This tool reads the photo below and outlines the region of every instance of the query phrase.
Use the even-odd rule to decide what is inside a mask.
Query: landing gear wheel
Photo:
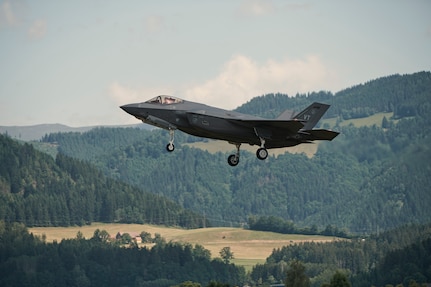
[[[169,152],[173,152],[175,148],[173,141],[174,143],[174,129],[171,129],[170,127],[169,132],[170,138],[169,142],[166,147],[166,150]]]
[[[239,143],[234,143],[230,142],[230,143],[235,145],[237,150],[235,154],[230,155],[228,158],[228,164],[231,166],[237,166],[239,162],[240,154],[240,148],[241,144]]]
[[[256,153],[257,158],[261,160],[265,160],[268,156],[268,151],[264,148],[259,148]]]
[[[167,143],[166,150],[169,152],[173,152],[175,148],[175,147],[173,143],[169,143],[168,145]]]
[[[235,155],[237,154],[233,154],[229,156],[228,159],[228,163],[230,166],[234,166],[238,165],[239,161],[239,156]]]

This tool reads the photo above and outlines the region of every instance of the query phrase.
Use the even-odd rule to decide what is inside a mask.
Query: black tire
[[[168,145],[167,143],[166,150],[169,152],[173,152],[175,148],[174,144],[169,143]]]
[[[239,157],[237,155],[233,154],[229,156],[228,159],[228,163],[230,166],[234,166],[238,165],[239,161]]]
[[[268,153],[267,149],[263,148],[259,148],[256,153],[257,158],[261,160],[265,160],[268,156]]]

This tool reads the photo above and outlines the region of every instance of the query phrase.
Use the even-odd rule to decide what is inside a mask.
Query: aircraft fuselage
[[[333,131],[312,129],[317,122],[329,107],[329,105],[314,103],[296,116],[288,119],[283,118],[283,113],[278,119],[268,119],[221,109],[198,103],[187,101],[169,96],[159,96],[145,102],[125,105],[121,108],[145,123],[159,127],[170,131],[171,139],[167,147],[168,151],[174,151],[173,138],[173,133],[176,129],[195,136],[228,141],[237,146],[237,154],[229,158],[229,164],[236,165],[239,159],[239,147],[243,142],[252,145],[260,145],[257,153],[258,159],[265,159],[268,155],[266,149],[294,146],[303,143],[309,143],[315,140],[331,140],[339,134]]]
[[[169,105],[157,107],[150,103],[146,103],[132,104],[135,111],[133,115],[145,123],[165,129],[176,129],[195,136],[228,141],[232,143],[247,143],[253,145],[260,145],[260,141],[253,129],[247,128],[240,124],[227,121],[227,119],[235,120],[242,119],[255,120],[257,121],[266,119],[258,117],[212,107],[202,104],[184,101],[183,103]],[[285,132],[280,132],[280,134],[272,134],[273,142],[266,147],[273,148],[293,146],[302,143],[293,137],[289,139],[290,134]],[[208,113],[208,108],[211,113]]]

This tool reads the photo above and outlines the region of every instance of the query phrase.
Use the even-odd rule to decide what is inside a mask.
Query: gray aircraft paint
[[[199,103],[183,100],[175,97],[161,95],[141,103],[130,104],[121,106],[123,110],[145,123],[165,129],[170,131],[170,140],[166,148],[171,153],[174,149],[174,131],[178,130],[196,136],[227,141],[236,146],[237,152],[228,157],[228,163],[232,166],[236,166],[239,161],[240,145],[244,143],[260,146],[256,153],[257,157],[262,160],[266,159],[268,155],[267,149],[293,146],[304,143],[310,143],[316,140],[325,140],[332,141],[339,133],[334,131],[313,128],[328,109],[329,105],[315,102],[296,115],[289,111],[285,111],[276,119],[266,119],[259,117],[226,110]]]

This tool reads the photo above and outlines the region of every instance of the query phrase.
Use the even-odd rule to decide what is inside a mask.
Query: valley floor
[[[29,231],[35,235],[40,236],[45,235],[47,242],[57,241],[59,242],[63,239],[67,239],[76,238],[78,231],[81,231],[84,237],[88,239],[92,237],[96,229],[102,230],[106,230],[111,236],[115,236],[118,232],[125,233],[140,233],[143,231],[150,233],[153,237],[157,233],[168,241],[181,242],[193,244],[200,244],[210,251],[213,258],[219,257],[220,250],[224,247],[230,247],[234,255],[233,263],[243,266],[248,270],[258,263],[264,263],[266,259],[274,249],[291,244],[310,241],[319,242],[328,242],[340,239],[334,237],[288,234],[281,234],[270,232],[255,231],[238,228],[215,227],[211,228],[193,229],[185,229],[150,225],[130,224],[109,224],[96,223],[87,226],[63,227],[39,227],[29,228]]]

